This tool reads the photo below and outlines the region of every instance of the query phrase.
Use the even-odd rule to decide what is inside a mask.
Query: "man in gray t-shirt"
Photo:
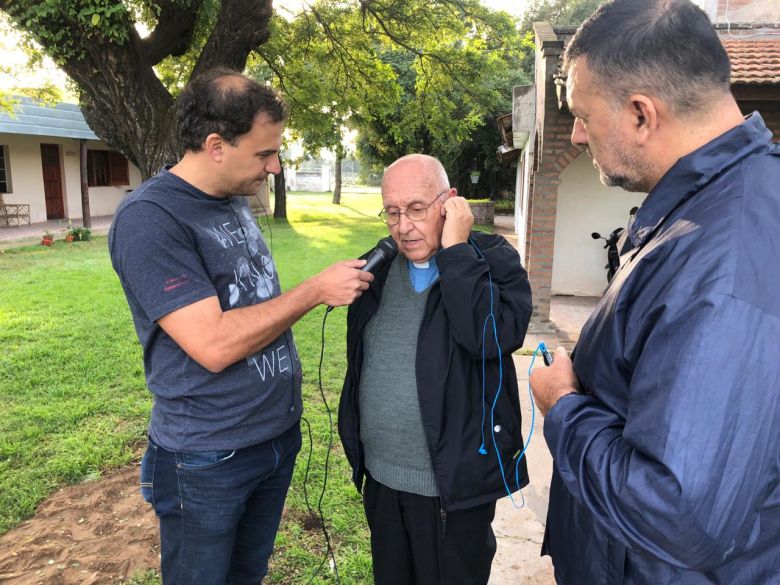
[[[160,523],[162,576],[164,583],[222,584],[227,583],[258,583],[264,578],[300,443],[301,369],[290,327],[316,305],[347,306],[366,289],[373,276],[359,269],[365,261],[353,260],[335,264],[282,294],[275,265],[244,198],[255,193],[264,179],[281,170],[278,156],[286,110],[275,92],[229,69],[214,69],[193,80],[179,97],[178,120],[185,154],[177,165],[163,170],[140,186],[119,206],[108,237],[112,262],[123,286],[143,350],[147,384],[154,397],[147,450],[141,464],[141,492],[154,507]]]

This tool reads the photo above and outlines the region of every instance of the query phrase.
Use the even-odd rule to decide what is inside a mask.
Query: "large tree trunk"
[[[274,210],[273,217],[276,219],[286,219],[286,185],[283,162],[280,159],[281,167],[281,172],[274,176]]]
[[[185,55],[192,45],[199,12],[205,9],[203,0],[157,0],[153,3],[158,13],[158,22],[151,34],[142,39],[135,29],[133,15],[125,9],[106,11],[99,22],[100,26],[87,24],[67,2],[48,4],[43,16],[40,0],[0,0],[0,9],[8,13],[19,28],[28,32],[77,84],[83,113],[92,130],[111,147],[121,152],[138,167],[144,179],[153,175],[165,164],[175,163],[181,154],[173,97],[157,77],[153,67],[169,56],[179,57]],[[268,39],[268,21],[272,14],[272,0],[221,0],[218,17],[192,70],[194,76],[218,64],[243,71],[249,53]],[[102,0],[111,9],[116,3]],[[101,1],[95,1],[95,8],[100,8]]]
[[[342,178],[342,164],[344,156],[344,151],[343,147],[340,143],[336,149],[335,174],[335,180],[332,203],[338,205],[340,204],[341,200]]]
[[[65,71],[80,86],[80,107],[87,122],[94,132],[116,150],[122,153],[139,168],[143,179],[151,178],[164,164],[174,164],[181,155],[173,99],[150,67],[139,66],[126,51],[114,52],[95,50],[92,59],[66,64]],[[93,72],[95,66],[102,72],[96,77]],[[121,87],[132,88],[122,92]]]

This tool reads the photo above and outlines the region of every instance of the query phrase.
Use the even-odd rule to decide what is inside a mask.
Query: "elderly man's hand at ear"
[[[467,242],[474,220],[470,207],[466,199],[459,196],[455,196],[447,199],[441,206],[441,212],[445,219],[441,241],[443,248]]]
[[[573,369],[572,362],[564,348],[558,347],[555,351],[554,360],[552,366],[534,368],[530,377],[530,383],[536,404],[544,417],[549,411],[557,402],[563,396],[580,391],[579,383]]]

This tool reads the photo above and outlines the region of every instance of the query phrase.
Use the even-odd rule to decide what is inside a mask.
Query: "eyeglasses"
[[[421,221],[426,219],[428,210],[440,197],[449,191],[449,187],[436,195],[434,199],[429,204],[425,205],[421,203],[414,203],[404,210],[395,207],[383,208],[378,215],[381,220],[389,226],[395,225],[399,223],[402,214],[407,216],[410,221]]]

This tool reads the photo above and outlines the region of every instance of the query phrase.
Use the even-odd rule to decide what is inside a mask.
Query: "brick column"
[[[530,228],[528,234],[528,257],[527,262],[532,291],[533,311],[536,318],[542,321],[549,321],[553,255],[554,247],[558,184],[560,180],[557,173],[536,173],[531,207],[529,213]]]
[[[580,149],[571,145],[570,138],[573,119],[567,111],[560,111],[555,104],[545,108],[544,122],[542,130],[541,151],[537,155],[539,159],[538,169],[534,174],[533,188],[529,216],[528,240],[529,244],[527,261],[531,283],[535,318],[541,321],[549,320],[555,237],[558,192],[561,172],[580,154]]]

